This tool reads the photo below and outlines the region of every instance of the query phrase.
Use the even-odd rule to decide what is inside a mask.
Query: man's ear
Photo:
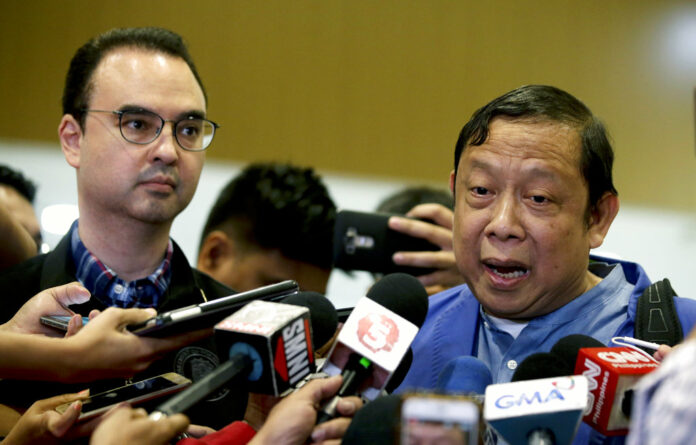
[[[619,210],[619,200],[616,194],[610,192],[606,192],[591,210],[588,230],[590,247],[592,249],[600,247],[611,225]]]
[[[455,185],[456,177],[455,170],[452,170],[450,174],[449,181],[449,187],[451,192],[454,197],[455,194]]]
[[[69,165],[75,168],[79,168],[80,162],[80,151],[82,139],[82,129],[78,121],[71,114],[64,114],[61,120],[58,129],[59,138],[65,158]]]
[[[234,260],[236,256],[236,247],[232,239],[223,231],[216,230],[209,233],[205,238],[202,243],[198,257],[197,268],[202,271],[209,274],[221,268],[223,264]]]

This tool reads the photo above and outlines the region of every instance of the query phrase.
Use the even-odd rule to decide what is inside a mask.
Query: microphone
[[[557,377],[490,385],[485,390],[484,417],[487,423],[510,444],[549,444],[563,445],[571,443],[580,424],[582,415],[587,403],[588,387],[587,379],[581,376]]]
[[[573,334],[562,338],[551,348],[550,353],[559,358],[567,369],[566,375],[573,374],[579,351],[583,348],[601,348],[606,347],[606,345],[592,337],[581,334]]]
[[[550,353],[541,352],[532,354],[520,362],[512,376],[511,381],[514,382],[565,376],[572,375],[574,368],[574,362],[569,364],[565,362],[557,355]]]
[[[542,353],[532,354],[519,365],[513,376],[512,381],[526,380],[536,378],[576,374],[588,377],[588,404],[582,420],[597,431],[606,436],[626,435],[628,431],[632,401],[632,388],[643,375],[657,368],[659,364],[648,355],[627,347],[607,347],[596,339],[585,335],[575,334],[560,339],[551,349],[550,353]]]
[[[329,301],[327,305],[318,299],[325,297],[312,292],[300,292],[285,300],[295,304],[276,303],[257,301],[250,303],[215,326],[215,335],[221,357],[229,359],[203,378],[156,408],[151,417],[155,418],[185,411],[218,390],[230,381],[236,379],[244,380],[250,392],[264,392],[278,396],[314,370],[314,360],[311,337],[312,329],[317,325],[317,330],[323,337],[318,340],[325,342],[330,338],[331,320],[336,320],[336,313]],[[322,308],[312,320],[316,323],[309,324],[310,312],[304,305]]]
[[[305,307],[309,309],[312,337],[312,342],[315,349],[325,344],[332,339],[338,326],[338,317],[336,309],[329,299],[319,293],[311,291],[302,291],[290,295],[281,300],[280,303],[288,304]]]
[[[358,410],[349,425],[341,441],[342,445],[378,445],[398,443],[399,436],[398,431],[400,419],[401,403],[401,395],[385,395],[374,400],[368,403]]]
[[[476,357],[470,356],[462,356],[450,360],[443,368],[438,376],[436,387],[436,391],[451,395],[477,395],[480,400],[485,392],[486,387],[492,383],[492,378],[491,371],[485,363]]]
[[[627,435],[630,422],[630,412],[632,397],[632,388],[643,375],[653,371],[659,367],[659,363],[646,354],[627,347],[580,348],[577,358],[575,369],[575,373],[584,375],[588,379],[590,392],[587,412],[583,420],[600,433],[608,436]]]
[[[318,415],[317,424],[335,417],[335,407],[341,397],[352,395],[360,395],[369,400],[375,399],[386,386],[410,349],[410,345],[427,315],[428,296],[421,283],[414,277],[400,272],[386,276],[373,285],[365,297],[361,298],[346,321],[322,369],[329,376],[339,374],[344,375],[344,383],[335,396],[323,406]]]

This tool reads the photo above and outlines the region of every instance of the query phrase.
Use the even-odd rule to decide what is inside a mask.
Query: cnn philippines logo
[[[399,340],[399,330],[397,324],[390,318],[382,314],[376,314],[372,313],[359,320],[358,325],[358,340],[371,351],[375,353],[381,350],[387,351],[391,351],[394,345]]]

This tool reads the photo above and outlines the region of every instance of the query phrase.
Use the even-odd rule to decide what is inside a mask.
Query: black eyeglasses
[[[157,114],[147,110],[137,110],[119,111],[92,109],[84,109],[83,112],[104,112],[119,115],[119,126],[122,137],[127,141],[135,144],[144,145],[153,142],[160,134],[165,122],[173,122],[174,136],[178,144],[184,149],[190,151],[203,151],[209,146],[219,125],[209,120],[195,117],[188,117],[177,121],[166,120]]]

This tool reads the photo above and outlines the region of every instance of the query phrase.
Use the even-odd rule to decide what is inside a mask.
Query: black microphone
[[[360,300],[345,323],[324,366],[323,370],[330,375],[340,374],[344,376],[344,383],[338,393],[327,403],[323,406],[318,415],[317,424],[335,417],[335,406],[341,397],[359,394],[369,399],[374,399],[387,385],[408,352],[412,341],[427,316],[428,296],[421,283],[414,277],[400,272],[386,276],[373,285],[366,297]]]
[[[279,301],[282,303],[305,307],[309,309],[313,344],[314,348],[317,349],[325,344],[332,339],[338,326],[338,317],[336,309],[329,299],[319,293],[311,291],[302,291],[295,294],[290,295]]]
[[[349,425],[341,442],[344,445],[381,445],[398,443],[399,436],[398,431],[400,420],[401,404],[402,400],[400,395],[387,395],[378,398],[368,403],[359,410],[357,412]]]

